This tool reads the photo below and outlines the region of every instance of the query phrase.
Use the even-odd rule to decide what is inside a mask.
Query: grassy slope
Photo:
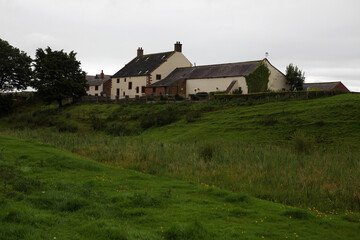
[[[360,232],[359,214],[349,213],[341,215],[331,214],[326,215],[315,210],[302,210],[260,200],[244,195],[229,192],[213,187],[156,177],[100,164],[31,140],[20,140],[8,137],[0,136],[1,155],[0,160],[0,167],[14,173],[9,175],[1,171],[3,182],[5,174],[9,180],[6,189],[1,184],[0,191],[0,239],[148,239],[314,239],[358,239]]]
[[[360,164],[358,143],[360,139],[360,95],[345,94],[332,97],[309,100],[298,100],[274,102],[250,106],[245,102],[214,102],[194,104],[190,105],[185,103],[177,104],[82,104],[69,106],[60,111],[51,110],[54,106],[25,107],[9,118],[1,119],[0,126],[8,134],[24,138],[33,138],[90,158],[98,161],[153,174],[197,182],[203,182],[239,192],[248,192],[255,196],[296,206],[315,207],[327,211],[334,209],[341,211],[360,209]],[[175,113],[180,112],[179,121],[162,127],[155,126],[146,130],[140,136],[114,137],[92,129],[91,118],[95,116],[107,125],[122,123],[120,130],[123,125],[130,126],[137,130],[142,118],[153,118],[159,115],[166,116],[168,112]],[[202,116],[189,123],[185,120],[188,112],[201,112]],[[70,131],[73,124],[77,133],[58,132],[63,123]],[[6,131],[14,126],[21,130]],[[204,158],[210,152],[212,156],[209,160]]]
[[[204,117],[193,123],[188,124],[184,121],[160,128],[155,128],[147,131],[142,135],[146,138],[155,139],[163,139],[166,141],[186,141],[195,139],[202,140],[221,140],[230,141],[239,140],[247,143],[264,144],[262,143],[281,144],[287,144],[296,131],[300,131],[304,133],[318,138],[320,144],[322,140],[325,144],[339,145],[339,139],[345,147],[357,147],[357,144],[360,140],[360,95],[345,94],[332,97],[309,100],[286,101],[269,103],[253,106],[235,106],[228,109],[207,113]]]

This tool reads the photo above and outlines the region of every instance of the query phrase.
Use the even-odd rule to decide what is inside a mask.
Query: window
[[[126,82],[126,78],[124,78],[124,82]]]
[[[95,86],[95,91],[99,90],[98,89],[98,86]]]
[[[132,82],[129,82],[128,85],[128,89],[131,90],[132,88]]]
[[[98,96],[98,94],[95,94],[95,96]]]
[[[117,77],[117,83],[121,82],[120,81],[119,77],[118,79]]]
[[[143,85],[142,88],[141,92],[144,93],[145,93],[145,87]]]
[[[156,76],[156,80],[161,80],[161,74],[157,74]]]
[[[136,87],[136,93],[139,93],[139,87]]]
[[[157,92],[156,91],[156,87],[153,87],[153,93]]]
[[[123,95],[125,98],[125,91],[123,91]]]
[[[120,94],[120,90],[121,89],[117,88],[116,96],[119,96]]]

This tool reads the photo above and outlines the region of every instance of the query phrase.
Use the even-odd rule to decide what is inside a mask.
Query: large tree
[[[80,62],[76,60],[76,54],[72,50],[69,54],[62,51],[52,51],[50,47],[44,49],[37,49],[35,63],[35,77],[33,87],[37,89],[40,96],[47,102],[57,101],[60,107],[62,107],[62,100],[69,97],[78,98],[86,94],[86,89],[88,85],[86,78],[86,74],[80,67]]]
[[[305,73],[300,70],[297,66],[294,66],[291,62],[286,68],[286,75],[287,85],[288,83],[291,87],[291,91],[295,90],[302,90],[305,79]]]
[[[32,59],[24,52],[12,46],[6,41],[0,39],[0,91],[4,91],[19,90],[26,89],[29,85],[32,78],[32,71],[31,67]]]

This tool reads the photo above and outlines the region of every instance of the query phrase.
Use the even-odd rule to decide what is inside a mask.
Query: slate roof
[[[303,86],[304,90],[314,89],[325,90],[325,91],[334,89],[337,85],[341,83],[342,82],[323,82],[321,83],[304,83]]]
[[[92,75],[87,75],[86,78],[88,81],[89,86],[99,86],[111,78],[111,75],[104,75],[104,77],[105,78],[101,79],[99,74],[98,74],[94,76]]]
[[[151,84],[149,87],[169,86],[181,80],[192,79],[198,79],[217,78],[230,77],[247,76],[259,66],[263,61],[262,59],[257,61],[246,62],[234,63],[222,64],[202,66],[181,68],[176,69],[165,78],[158,82]]]
[[[126,77],[141,76],[145,76],[150,74],[163,63],[172,55],[176,52],[174,51],[170,51],[172,52],[167,52],[152,54],[144,55],[140,57],[135,58],[127,64],[120,70],[112,76],[113,78]]]

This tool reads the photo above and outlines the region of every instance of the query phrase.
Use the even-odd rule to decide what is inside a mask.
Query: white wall
[[[166,77],[173,71],[177,68],[186,67],[191,67],[192,65],[190,61],[180,52],[174,52],[174,54],[169,57],[166,62],[165,62],[156,69],[151,73],[152,79],[152,83],[158,82]],[[156,75],[158,74],[162,75],[160,80],[156,80]]]
[[[117,83],[117,78],[112,78],[111,96],[112,100],[116,98],[117,89],[120,89],[120,94],[119,98],[124,98],[124,93],[131,98],[135,98],[136,95],[142,96],[146,94],[141,92],[141,88],[146,86],[147,82],[147,76],[142,76],[136,77],[126,77],[126,83],[125,81],[125,77],[119,78],[120,83]],[[188,67],[192,66],[191,62],[180,52],[174,52],[167,60],[151,73],[152,84],[160,80],[156,80],[156,75],[159,74],[161,75],[161,80],[168,76],[171,72],[177,68],[182,67]],[[132,88],[130,91],[128,88],[129,81],[132,82]],[[136,87],[139,87],[139,93],[136,93]]]
[[[87,92],[88,95],[95,96],[97,94],[99,96],[101,96],[101,92],[103,91],[103,84],[102,84],[98,86],[98,90],[95,90],[95,86],[89,86],[89,90]]]
[[[186,93],[187,97],[190,94],[194,94],[198,92],[208,92],[225,91],[233,80],[237,80],[237,82],[233,88],[233,89],[237,89],[241,87],[243,93],[246,94],[248,93],[248,88],[245,79],[245,77],[233,77],[219,78],[197,79],[188,79],[186,82]]]
[[[117,90],[118,88],[120,90],[119,94],[119,98],[125,98],[124,93],[131,98],[135,98],[136,95],[142,96],[141,90],[142,86],[146,86],[147,76],[141,76],[137,77],[132,77],[112,78],[111,96],[111,100],[116,98]],[[132,89],[129,89],[129,82],[133,83],[132,84]],[[139,93],[136,93],[136,87],[139,87]],[[119,83],[117,83],[117,79],[119,79]]]
[[[284,74],[283,74],[278,70],[270,64],[268,60],[264,60],[264,64],[267,66],[270,71],[269,81],[268,85],[268,89],[274,91],[280,91],[284,88],[286,90],[290,90],[290,86],[286,84],[286,78]]]

